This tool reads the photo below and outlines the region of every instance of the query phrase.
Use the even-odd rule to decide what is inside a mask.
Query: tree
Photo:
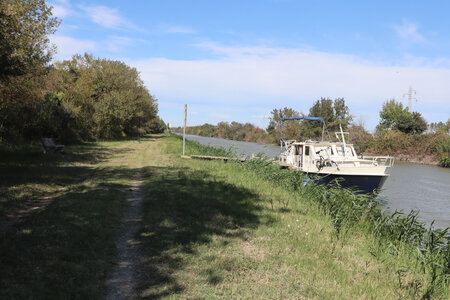
[[[60,22],[54,17],[52,17],[51,7],[47,5],[44,0],[1,0],[0,6],[0,80],[4,80],[10,76],[22,75],[28,73],[35,68],[46,64],[50,61],[52,53],[52,49],[49,45],[48,35],[54,33]]]
[[[407,134],[420,134],[424,132],[427,128],[427,124],[419,112],[410,112],[407,106],[404,108],[402,102],[397,102],[394,98],[385,102],[381,111],[380,112],[380,122],[377,126],[377,132],[381,132],[385,130],[397,130]]]
[[[52,52],[47,35],[53,33],[58,25],[58,20],[51,15],[51,7],[47,6],[44,0],[1,0],[0,5],[0,142],[15,142],[24,138],[28,139],[36,136],[36,121],[39,117],[41,103],[46,101],[45,97],[48,92],[46,75],[48,70],[48,64],[51,58]]]
[[[358,123],[360,124],[352,124],[348,129],[349,133],[348,140],[349,142],[354,144],[354,147],[357,153],[360,154],[364,153],[371,145],[373,142],[373,137],[369,132],[368,133],[364,127],[363,123]]]
[[[431,132],[439,134],[449,134],[450,132],[450,118],[449,118],[446,123],[440,122],[434,123],[430,123],[428,128]]]
[[[352,119],[352,117],[349,112],[349,108],[346,106],[344,98],[337,98],[333,101],[332,99],[328,98],[322,98],[317,100],[310,109],[308,116],[313,117],[321,117],[325,122],[327,127],[330,132],[339,131],[340,124],[344,130],[348,127]],[[302,138],[312,138],[316,139],[322,136],[322,126],[316,123],[312,122],[303,122],[300,127],[300,134]]]
[[[329,131],[339,131],[340,125],[341,125],[343,129],[346,129],[350,123],[352,119],[352,117],[349,112],[349,108],[346,106],[344,98],[336,98],[334,101],[329,98],[322,98],[316,101],[309,111],[309,116],[314,117],[321,117],[325,122]],[[314,124],[305,124],[304,134],[313,137],[317,137],[321,135],[322,129]]]
[[[282,125],[281,118],[297,117],[301,115],[297,112],[291,108],[286,107],[282,109],[273,109],[269,118],[270,120],[269,124],[266,130],[270,135],[274,136],[274,138],[278,143],[282,138]],[[299,133],[300,125],[299,121],[291,121],[285,122],[285,133],[287,139],[294,139],[298,138]]]
[[[158,108],[155,98],[151,96],[140,78],[136,69],[128,66],[123,62],[104,59],[97,59],[90,55],[75,55],[72,59],[55,64],[55,77],[61,78],[61,82],[56,85],[57,92],[61,92],[65,95],[64,100],[73,114],[73,127],[81,140],[94,140],[100,138],[117,138],[128,135],[135,135],[163,130],[164,126],[162,120],[157,119]]]

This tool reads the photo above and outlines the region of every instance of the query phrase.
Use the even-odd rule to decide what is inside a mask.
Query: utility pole
[[[187,104],[185,104],[184,109],[184,121],[183,138],[183,157],[185,154],[185,139],[186,129],[187,113]]]
[[[415,97],[416,93],[416,91],[410,87],[408,91],[408,93],[403,94],[403,97],[404,99],[406,95],[408,98],[408,107],[411,111],[412,101],[413,100],[415,100],[416,103],[418,99]]]

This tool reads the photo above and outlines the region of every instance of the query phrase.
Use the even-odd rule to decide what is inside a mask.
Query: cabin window
[[[309,149],[310,147],[309,146],[305,146],[305,156],[309,156]]]
[[[334,152],[332,147],[330,147],[331,153],[331,155],[334,155]]]

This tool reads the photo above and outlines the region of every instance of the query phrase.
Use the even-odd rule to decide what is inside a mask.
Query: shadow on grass
[[[102,147],[97,145],[87,144],[68,149],[66,153],[62,154],[53,154],[45,155],[38,149],[29,148],[18,151],[9,151],[0,153],[0,218],[12,210],[21,208],[41,199],[48,192],[58,187],[64,188],[69,185],[79,184],[88,178],[93,170],[89,165],[93,165],[102,161],[114,154],[125,154],[132,150],[128,148],[117,149]]]
[[[97,299],[102,297],[105,277],[112,265],[111,261],[115,254],[115,241],[120,229],[128,186],[118,183],[122,179],[132,178],[138,170],[119,168],[104,168],[91,173],[88,179],[77,179],[80,183],[54,199],[44,210],[29,216],[23,222],[4,232],[0,232],[0,299]],[[79,168],[80,175],[87,172]]]
[[[245,232],[261,223],[259,215],[261,210],[259,197],[251,191],[221,181],[206,172],[175,168],[149,168],[144,171],[147,176],[143,224],[139,239],[142,252],[138,273],[138,288],[143,298],[154,299],[183,292],[184,287],[182,282],[178,282],[173,273],[185,267],[185,261],[182,257],[186,255],[195,255],[196,247],[200,245],[210,243],[213,235],[223,236],[230,240],[238,238],[245,239]],[[209,269],[205,271],[206,277],[205,283],[213,285],[218,283],[223,279],[213,270]]]

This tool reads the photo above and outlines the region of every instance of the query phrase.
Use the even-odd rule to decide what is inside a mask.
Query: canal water
[[[386,209],[392,212],[396,210],[402,211],[407,215],[412,209],[420,211],[419,216],[420,220],[428,224],[434,220],[434,227],[441,228],[450,227],[450,169],[433,166],[396,162],[392,168],[388,171],[390,175],[383,187],[380,197],[386,200]],[[213,138],[190,135],[186,135],[187,139],[199,142],[201,144],[219,148],[231,149],[238,157],[249,157],[253,154],[261,154],[269,158],[277,157],[280,152],[280,147],[272,145],[265,145],[254,143]]]

